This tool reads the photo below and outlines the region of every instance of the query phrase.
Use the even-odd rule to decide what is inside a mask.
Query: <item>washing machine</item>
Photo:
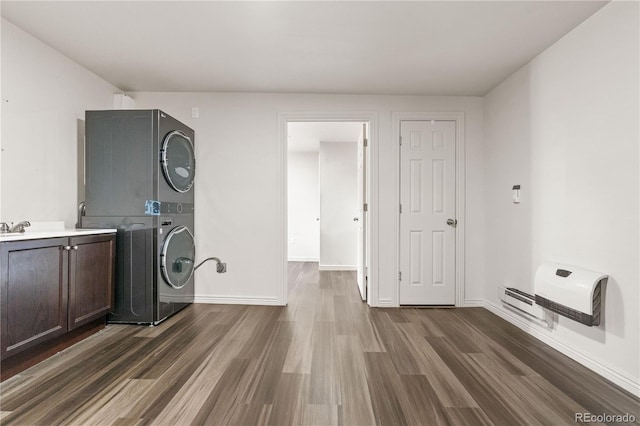
[[[154,267],[158,276],[156,288],[157,293],[156,302],[156,323],[172,315],[193,302],[194,296],[195,246],[193,231],[193,214],[186,211],[176,212],[180,203],[175,203],[176,208],[170,216],[165,214],[159,219],[161,225],[157,227],[155,260],[157,261]]]
[[[114,308],[107,321],[115,323],[157,324],[194,301],[194,281],[193,277],[195,257],[194,230],[194,182],[195,174],[194,131],[167,114],[157,110],[142,110],[87,111],[85,117],[85,205],[81,226],[87,228],[116,228],[116,276]]]
[[[148,324],[156,325],[193,302],[194,294],[195,244],[193,233],[193,214],[176,212],[177,206],[175,203],[173,213],[165,212],[156,218],[142,217],[101,217],[85,216],[82,220],[83,227],[92,229],[109,228],[116,228],[116,261],[114,307],[108,318],[109,323]]]

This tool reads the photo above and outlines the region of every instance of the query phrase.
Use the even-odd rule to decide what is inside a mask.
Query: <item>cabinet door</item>
[[[70,238],[71,247],[69,265],[69,312],[68,322],[70,330],[107,314],[111,309],[113,305],[114,271],[115,259],[115,234],[102,235],[77,237]]]
[[[67,309],[68,279],[67,268],[68,258],[65,249],[67,238],[53,238],[49,239],[0,243],[0,256],[1,270],[0,279],[1,357],[6,358],[49,339],[67,332]]]

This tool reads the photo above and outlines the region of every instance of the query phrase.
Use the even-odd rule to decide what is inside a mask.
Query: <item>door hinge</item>
[[[398,276],[399,281],[403,280],[402,279],[402,275],[401,271],[399,271]]]
[[[365,147],[369,146],[368,145],[368,139],[364,138],[363,141],[364,148]]]
[[[364,203],[363,206],[363,211],[366,212],[368,211],[368,203]]]
[[[402,214],[402,204],[400,204],[399,207],[399,213]]]
[[[399,144],[402,145],[402,136],[400,136],[399,139]]]

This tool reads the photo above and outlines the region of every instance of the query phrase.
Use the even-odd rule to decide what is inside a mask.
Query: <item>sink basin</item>
[[[24,235],[24,233],[22,232],[12,232],[8,233],[0,233],[0,238],[4,237],[8,237]]]

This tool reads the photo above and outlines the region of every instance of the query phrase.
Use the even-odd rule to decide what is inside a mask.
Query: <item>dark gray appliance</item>
[[[85,156],[86,216],[112,216],[129,217],[159,214],[158,202],[194,203],[194,197],[192,188],[195,176],[194,131],[160,110],[111,110],[107,111],[87,111],[85,127],[86,141]]]
[[[81,227],[92,228],[117,228],[116,253],[116,282],[114,311],[108,318],[109,322],[124,323],[157,324],[194,301],[194,281],[193,277],[195,256],[194,231],[194,189],[195,163],[193,130],[161,111],[157,110],[142,110],[87,111],[85,127],[86,205]]]

